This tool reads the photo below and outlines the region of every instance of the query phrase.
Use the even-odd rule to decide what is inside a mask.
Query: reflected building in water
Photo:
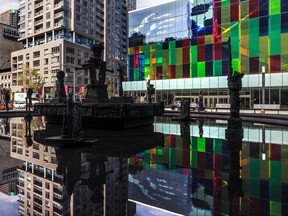
[[[282,215],[287,211],[288,201],[286,195],[288,191],[288,180],[285,174],[287,168],[288,134],[287,128],[279,128],[266,126],[264,133],[262,127],[243,125],[243,132],[242,148],[234,149],[229,148],[228,142],[225,138],[225,131],[228,125],[218,124],[210,125],[206,120],[202,126],[195,122],[188,125],[183,125],[176,123],[155,123],[155,131],[165,133],[165,144],[163,148],[156,148],[142,152],[129,159],[129,167],[134,171],[129,174],[129,199],[180,214],[188,215],[219,214],[230,214],[230,212],[246,215]]]

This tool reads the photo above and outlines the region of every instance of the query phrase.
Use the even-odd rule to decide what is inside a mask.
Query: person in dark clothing
[[[203,102],[203,97],[202,90],[199,95],[198,110],[199,111],[205,111],[205,108]]]
[[[10,95],[9,90],[5,90],[4,96],[5,106],[7,111],[9,111],[9,109]]]

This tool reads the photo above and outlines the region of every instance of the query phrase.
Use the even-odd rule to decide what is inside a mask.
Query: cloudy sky
[[[1,13],[9,9],[18,9],[19,4],[19,0],[0,0],[0,13]]]

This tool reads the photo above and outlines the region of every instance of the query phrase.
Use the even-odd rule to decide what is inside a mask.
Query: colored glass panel
[[[183,52],[182,48],[176,48],[176,65],[180,65],[183,64]]]
[[[183,51],[182,56],[183,60],[183,64],[189,64],[190,62],[190,47],[186,47],[188,46],[184,47],[183,46],[182,53]]]
[[[247,17],[248,14],[249,16],[249,1],[241,1],[240,4],[240,13],[241,19],[243,19]]]
[[[197,77],[205,77],[205,62],[198,62],[197,65]]]
[[[190,49],[190,54],[191,52],[190,59],[191,64],[190,65],[191,69],[190,73],[190,77],[197,77],[197,63],[198,59],[197,52],[198,54],[197,50],[197,46],[192,46]]]
[[[275,55],[280,54],[281,50],[281,44],[279,43],[281,40],[281,39],[280,35],[275,35],[273,36],[272,37],[271,35],[269,44],[270,48],[270,55]]]
[[[238,21],[239,19],[239,1],[237,0],[231,0],[230,9],[230,20],[231,22]]]
[[[183,68],[182,64],[178,64],[177,66],[176,64],[176,78],[183,78]]]
[[[259,38],[259,42],[261,45],[259,48],[259,57],[266,58],[268,58],[269,52],[269,37],[267,36],[263,36],[265,37],[261,37]]]
[[[280,10],[281,0],[272,0],[272,1],[270,0],[269,3],[270,3],[269,12],[270,15],[279,14],[280,14]]]
[[[273,55],[275,56],[270,56],[270,71],[271,73],[276,72],[280,72],[281,65],[280,60],[280,55]]]
[[[259,20],[258,18],[256,19],[250,19],[249,22],[249,53],[250,57],[254,57],[259,55]]]
[[[253,18],[255,18],[259,16],[259,0],[249,0],[249,15],[250,19]]]
[[[220,60],[215,60],[213,66],[213,76],[221,76],[222,74],[222,61]]]

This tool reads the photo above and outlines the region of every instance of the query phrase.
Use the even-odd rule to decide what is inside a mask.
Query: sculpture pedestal
[[[96,84],[92,85],[88,85],[87,88],[87,92],[85,97],[86,98],[81,101],[84,103],[96,103],[100,102],[104,100],[104,101],[108,99],[107,89],[107,85],[103,84]]]

